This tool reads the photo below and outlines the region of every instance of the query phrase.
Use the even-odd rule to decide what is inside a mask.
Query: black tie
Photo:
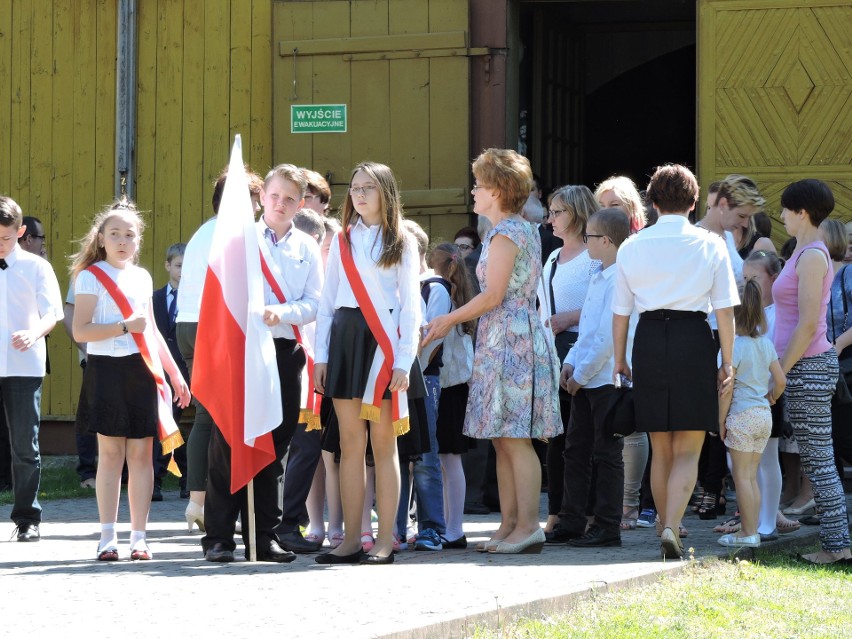
[[[0,259],[0,270],[5,270],[8,266],[8,265],[5,259],[1,258]]]
[[[177,310],[176,305],[177,293],[177,289],[172,289],[170,293],[171,299],[168,309],[169,314],[170,326],[172,328],[174,327],[176,318]]]

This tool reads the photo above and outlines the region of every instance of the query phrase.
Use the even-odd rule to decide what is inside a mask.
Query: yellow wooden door
[[[312,2],[286,1],[273,3],[273,160],[312,168],[328,177],[333,189],[332,207],[340,207],[352,168],[363,160],[383,162],[392,168],[399,183],[407,216],[419,222],[433,239],[451,238],[454,231],[468,223],[469,196],[469,95],[468,0],[320,0]],[[349,125],[345,133],[291,133],[290,106],[316,104],[346,104]]]
[[[808,177],[824,180],[833,190],[837,204],[833,215],[848,221],[852,215],[852,28],[852,3],[827,0],[776,1],[760,0],[703,0],[699,2],[699,26],[698,65],[699,88],[698,167],[702,186],[731,173],[742,173],[756,179],[767,200],[767,213],[773,217],[773,237],[777,242],[783,238],[783,226],[778,218],[780,194],[789,182]]]

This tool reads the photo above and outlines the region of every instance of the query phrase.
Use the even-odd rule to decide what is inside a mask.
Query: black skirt
[[[324,395],[329,398],[346,399],[362,399],[366,390],[371,366],[378,345],[360,309],[356,308],[341,307],[335,310],[329,341],[329,357]],[[425,385],[418,361],[416,358],[410,370],[408,396],[410,400],[426,397]],[[383,398],[390,399],[391,393],[386,388]]]
[[[463,434],[463,428],[469,390],[468,383],[464,383],[442,389],[440,394],[437,421],[437,430],[438,452],[442,454],[463,454],[469,450],[472,440]]]
[[[342,307],[335,310],[329,341],[329,357],[323,403],[338,399],[362,399],[367,386],[370,369],[378,345],[360,309],[356,308]],[[416,358],[409,373],[409,388],[407,392],[410,429],[408,433],[397,438],[400,457],[410,459],[429,451],[429,444],[424,401],[426,390],[419,362]],[[338,461],[340,450],[338,421],[335,417],[328,420],[325,426],[322,441],[322,449],[333,453]],[[383,399],[390,399],[391,393],[386,388]],[[371,455],[371,450],[368,442],[368,462]]]
[[[635,334],[632,358],[636,428],[638,432],[696,431],[718,432],[717,350],[712,331],[704,313],[667,310],[663,309],[642,313]]]
[[[158,423],[157,392],[153,377],[140,354],[119,357],[88,355],[76,418],[76,431],[82,433],[95,433],[107,436],[135,439],[156,436]]]

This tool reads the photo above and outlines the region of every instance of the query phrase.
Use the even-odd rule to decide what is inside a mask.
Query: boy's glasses
[[[606,237],[605,235],[595,234],[585,234],[585,233],[581,236],[583,237],[583,241],[584,243],[588,243],[588,239],[591,238],[601,238]]]
[[[361,187],[350,187],[349,190],[350,194],[355,195],[370,195],[377,190],[377,186],[372,185]]]
[[[455,244],[459,249],[466,250],[471,250],[474,248],[473,245],[464,243],[457,243]]]

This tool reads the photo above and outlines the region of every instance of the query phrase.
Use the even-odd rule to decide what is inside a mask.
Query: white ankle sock
[[[109,547],[116,548],[118,542],[115,530],[115,523],[111,523],[109,524],[101,524],[101,535],[98,546],[98,553]]]
[[[135,550],[147,547],[146,536],[146,531],[131,531],[130,544],[131,550]]]

